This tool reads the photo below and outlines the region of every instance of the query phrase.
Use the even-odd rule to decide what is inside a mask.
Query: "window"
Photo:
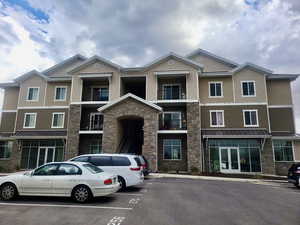
[[[256,96],[255,87],[255,81],[243,81],[241,82],[242,90],[242,96],[245,97],[254,97]]]
[[[112,160],[111,158],[113,157],[107,156],[93,156],[95,157],[91,157],[90,162],[91,163],[96,166],[112,166]]]
[[[55,87],[55,101],[64,101],[66,100],[67,88],[68,87],[57,87],[59,86]]]
[[[163,115],[163,129],[178,129],[182,128],[182,123],[181,112],[164,112]]]
[[[10,158],[12,150],[13,142],[11,141],[0,141],[0,159],[6,159]]]
[[[90,116],[90,123],[89,130],[102,130],[103,128],[103,115],[100,113],[91,113]]]
[[[84,164],[83,167],[84,167],[92,173],[94,174],[103,172],[103,170],[91,164]]]
[[[38,101],[39,97],[39,87],[29,87],[28,90],[27,97],[27,101]]]
[[[224,111],[222,110],[211,110],[210,113],[210,126],[213,127],[223,127],[225,126],[224,121]]]
[[[25,113],[24,118],[24,123],[23,128],[35,128],[36,122],[36,115],[38,114],[34,113]]]
[[[113,156],[112,158],[113,166],[130,166],[131,164],[128,158],[126,157]]]
[[[58,164],[48,164],[50,165],[46,165],[39,168],[34,171],[34,175],[37,176],[46,176],[55,175],[57,174],[57,170]]]
[[[221,82],[209,82],[209,97],[213,98],[214,97],[223,97],[223,87],[222,89],[223,83]]]
[[[109,88],[107,87],[93,87],[92,90],[92,101],[108,101],[109,97]]]
[[[273,144],[275,159],[275,161],[293,161],[293,145],[292,141],[282,140],[273,140]]]
[[[181,147],[182,149],[181,143],[181,139],[164,139],[163,141],[164,159],[167,160],[181,160]]]
[[[68,164],[61,164],[59,167],[57,174],[58,175],[78,175],[82,174],[81,168],[80,170],[77,166]]]
[[[88,162],[89,161],[89,157],[87,156],[81,156],[83,157],[78,157],[70,161],[81,162]]]
[[[170,99],[181,99],[181,85],[179,84],[167,84],[163,85],[163,99],[167,100]]]
[[[247,127],[257,127],[259,126],[258,121],[258,115],[257,110],[243,110],[244,118],[244,126]]]
[[[52,116],[52,128],[63,128],[64,126],[64,114],[63,112],[61,113],[53,113]]]
[[[89,144],[89,154],[94,154],[101,153],[102,151],[102,145],[101,141],[97,140],[91,140]]]

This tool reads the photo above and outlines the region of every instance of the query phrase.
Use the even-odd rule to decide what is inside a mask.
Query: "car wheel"
[[[15,185],[11,183],[5,183],[7,184],[3,184],[1,188],[1,198],[6,201],[11,200],[17,196],[17,189]]]
[[[118,182],[119,182],[121,186],[120,190],[125,190],[126,188],[126,182],[123,177],[118,176],[120,177],[118,177]]]
[[[72,193],[72,196],[75,201],[80,203],[84,203],[90,200],[92,196],[90,189],[86,186],[82,185],[81,186],[75,187]]]

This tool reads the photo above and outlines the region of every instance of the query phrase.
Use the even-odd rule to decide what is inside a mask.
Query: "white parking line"
[[[54,207],[71,208],[79,208],[96,209],[105,209],[122,210],[131,210],[134,208],[118,207],[113,207],[95,206],[91,206],[73,205],[63,205],[45,204],[32,204],[14,203],[0,203],[0,207],[1,205],[6,206],[23,206],[40,207]]]

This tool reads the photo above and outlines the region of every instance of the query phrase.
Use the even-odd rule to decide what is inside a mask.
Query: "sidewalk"
[[[150,173],[149,178],[170,178],[189,179],[194,179],[209,180],[228,181],[248,182],[254,183],[259,182],[270,182],[283,183],[287,183],[287,181],[286,179],[282,180],[274,179],[266,179],[246,178],[236,178],[224,177],[210,176],[190,175],[174,174],[154,173]],[[269,175],[271,176],[266,176],[271,178],[273,177],[280,178],[284,178],[286,177],[279,176]]]

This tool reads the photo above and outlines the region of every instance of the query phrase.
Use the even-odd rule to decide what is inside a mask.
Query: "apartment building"
[[[148,160],[153,171],[172,172],[247,173],[286,174],[287,169],[294,161],[300,161],[300,136],[296,134],[291,87],[291,83],[299,76],[295,74],[277,74],[265,68],[249,63],[239,64],[201,49],[197,50],[186,56],[180,56],[172,52],[142,67],[126,68],[98,56],[87,58],[80,55],[76,55],[42,72],[34,70],[18,77],[13,82],[0,84],[4,92],[4,98],[0,129],[0,169],[8,171],[34,168],[47,162],[66,160],[79,154],[92,153],[132,153],[143,154]]]

